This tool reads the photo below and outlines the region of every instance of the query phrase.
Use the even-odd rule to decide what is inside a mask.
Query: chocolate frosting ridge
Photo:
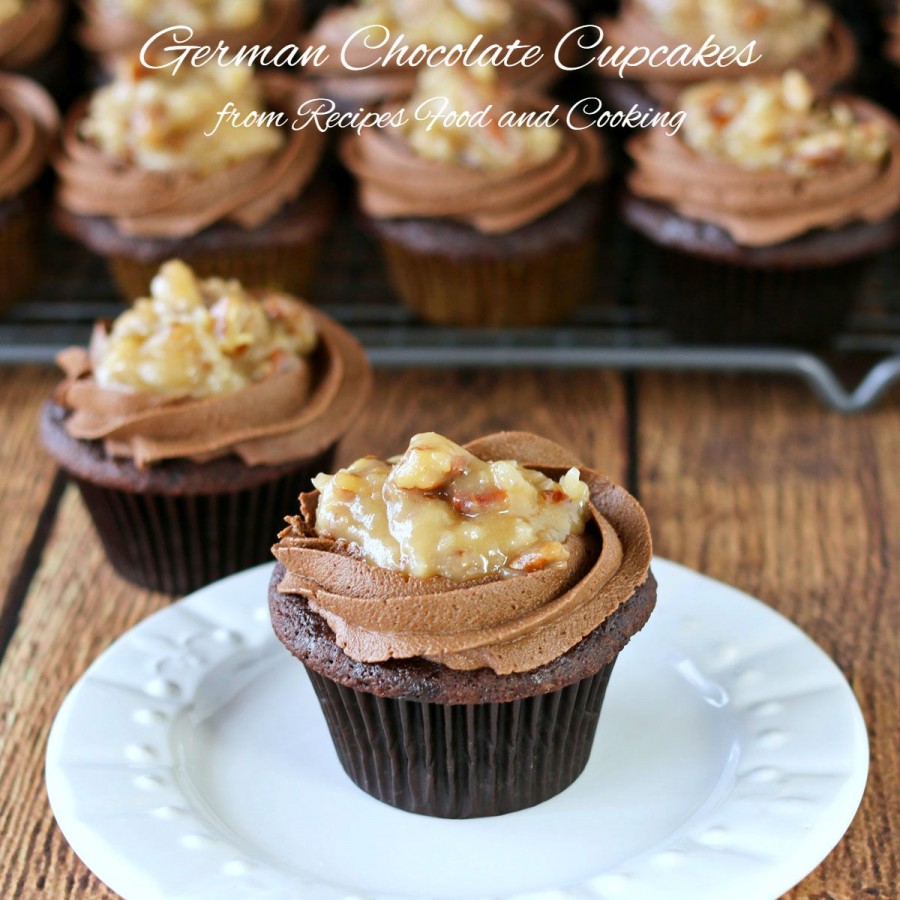
[[[341,60],[341,48],[352,32],[346,30],[340,8],[324,11],[305,39],[305,44],[324,45],[329,49],[329,59],[310,73],[326,96],[340,97],[348,105],[370,105],[408,97],[414,89],[417,68],[392,65],[384,66],[376,65],[362,71],[355,71],[344,66]],[[499,33],[487,33],[481,47],[494,43],[505,45],[517,39],[524,44],[538,45],[545,50],[542,59],[532,67],[516,66],[497,68],[498,76],[509,85],[531,89],[545,88],[559,79],[560,71],[553,58],[554,48],[566,33],[576,25],[571,5],[563,0],[519,0],[515,5],[523,22]],[[374,62],[387,48],[369,50],[356,43],[347,58],[356,66],[364,66]]]
[[[778,244],[819,228],[837,228],[855,221],[879,222],[900,210],[900,124],[893,116],[865,99],[839,96],[861,120],[876,120],[885,124],[891,138],[887,157],[880,163],[842,163],[808,176],[779,170],[747,170],[727,161],[702,156],[691,149],[678,137],[669,137],[656,129],[632,139],[627,148],[637,164],[628,181],[632,192],[641,197],[663,201],[688,218],[712,223],[727,231],[738,244],[751,247]]]
[[[165,237],[174,238],[190,236],[218,222],[230,222],[247,229],[258,227],[273,217],[284,204],[298,197],[313,177],[325,146],[326,136],[315,129],[288,130],[286,144],[275,154],[259,154],[207,175],[184,171],[152,172],[107,156],[96,145],[80,136],[77,129],[86,109],[86,100],[72,108],[64,124],[62,148],[55,164],[60,177],[58,203],[75,215],[110,217],[124,235],[139,237]],[[293,119],[298,105],[307,97],[307,89],[286,75],[264,73],[259,76],[268,104]]]
[[[39,85],[22,76],[0,73],[0,199],[9,198],[22,192],[37,180],[48,162],[59,132],[59,115],[52,99]]]
[[[606,165],[599,136],[592,129],[574,130],[560,122],[553,127],[563,130],[562,148],[550,159],[537,165],[496,171],[440,163],[418,156],[391,128],[373,129],[347,135],[340,145],[341,158],[358,179],[360,204],[366,213],[376,218],[443,218],[465,223],[484,233],[510,232],[536,220],[573,197],[581,188],[605,176]],[[549,102],[543,98],[523,98],[520,107],[538,110],[549,109]]]
[[[338,645],[348,657],[361,662],[423,657],[460,671],[489,667],[498,674],[531,671],[561,656],[615,612],[649,576],[652,548],[648,524],[639,503],[624,490],[596,472],[584,467],[561,446],[527,433],[510,432],[491,435],[466,445],[468,450],[483,459],[515,459],[557,479],[575,464],[591,490],[591,519],[583,535],[571,536],[566,544],[571,556],[565,565],[509,577],[495,576],[463,583],[440,577],[422,579],[376,567],[354,556],[346,544],[315,535],[317,492],[301,495],[301,515],[290,519],[273,551],[286,570],[278,592],[302,596],[333,630]]]
[[[262,18],[251,26],[235,30],[222,28],[195,32],[190,44],[217,46],[220,40],[233,49],[240,45],[272,46],[276,50],[293,41],[299,31],[302,6],[300,0],[267,0]],[[156,33],[156,29],[122,15],[116,15],[96,0],[82,0],[83,20],[77,32],[79,41],[87,50],[104,57],[130,53],[140,49],[146,41]]]
[[[131,458],[139,468],[165,459],[184,458],[200,462],[234,453],[249,465],[273,465],[314,456],[332,446],[350,426],[371,389],[371,371],[362,347],[343,328],[312,308],[319,344],[311,357],[238,391],[197,399],[174,399],[102,386],[93,379],[90,354],[82,348],[69,348],[57,358],[67,377],[56,390],[55,401],[72,411],[64,426],[73,438],[102,441],[109,456]]]
[[[0,24],[0,67],[7,69],[24,69],[44,56],[56,42],[62,28],[64,12],[64,4],[59,0],[29,0],[22,10],[10,19]]]
[[[844,81],[855,69],[857,62],[856,45],[850,29],[835,16],[829,31],[821,43],[795,59],[787,67],[768,63],[763,50],[762,59],[750,66],[741,67],[735,64],[709,69],[684,65],[654,68],[646,64],[627,68],[626,78],[644,83],[646,89],[661,103],[672,104],[678,93],[689,84],[711,79],[740,78],[751,76],[758,77],[782,72],[787,68],[798,70],[806,76],[817,93],[822,93]],[[597,22],[604,30],[604,45],[631,48],[641,46],[653,48],[661,46],[675,47],[687,41],[664,32],[638,7],[626,0],[620,13],[616,18],[602,18]],[[598,70],[603,77],[618,78],[618,69],[603,68]]]

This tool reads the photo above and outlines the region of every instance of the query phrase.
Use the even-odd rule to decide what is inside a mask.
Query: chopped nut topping
[[[688,146],[705,155],[728,160],[748,169],[779,169],[798,174],[811,174],[824,168],[844,163],[877,162],[887,154],[889,143],[887,130],[881,122],[858,120],[851,108],[841,101],[817,101],[807,79],[795,70],[781,77],[711,82],[687,89],[680,96],[678,106],[687,113],[682,135]]]
[[[539,164],[553,157],[559,150],[562,140],[558,125],[538,126],[527,124],[499,125],[499,117],[511,107],[509,97],[499,84],[495,68],[486,67],[465,68],[456,66],[423,70],[418,77],[415,91],[408,105],[410,110],[421,110],[421,116],[411,117],[405,128],[405,135],[411,147],[423,158],[446,164],[467,166],[487,170],[499,170]],[[466,126],[451,123],[446,111],[473,114],[492,106],[487,124]],[[431,119],[434,113],[440,113],[441,118]]]
[[[263,0],[98,0],[104,12],[157,29],[168,27],[175,24],[191,27],[196,31],[216,28],[233,29],[249,27],[261,19],[264,6]]]
[[[713,33],[721,46],[733,45],[742,48],[754,39],[767,64],[785,66],[822,42],[832,23],[832,13],[826,5],[816,0],[637,0],[638,5],[644,9],[663,31],[699,47]]]
[[[132,308],[118,316],[107,333],[92,345],[94,378],[100,385],[175,397],[198,398],[237,390],[280,370],[298,356],[310,354],[316,345],[315,323],[307,306],[288,296],[270,292],[259,299],[246,291],[237,281],[211,278],[200,281],[185,263],[175,260],[165,263],[151,283],[151,297],[137,300]]]
[[[271,124],[258,124],[251,127],[234,127],[226,123],[219,124],[218,113],[230,103],[245,114],[266,112],[266,103],[250,67],[230,66],[181,67],[174,76],[169,69],[149,70],[130,58],[121,64],[113,81],[95,92],[80,127],[82,136],[93,141],[109,156],[149,171],[196,171],[209,174],[251,156],[276,153],[286,140],[283,131]]]
[[[0,24],[4,23],[12,19],[24,10],[25,0],[0,0]]]
[[[515,5],[511,0],[420,0],[359,0],[337,13],[343,20],[347,30],[352,31],[374,24],[385,26],[394,35],[404,34],[408,44],[469,44],[478,34],[492,32],[511,23],[515,15]]]
[[[574,467],[558,483],[511,460],[484,462],[440,434],[427,433],[414,436],[403,456],[391,461],[365,457],[332,475],[320,474],[313,480],[320,493],[316,515],[316,533],[346,542],[365,560],[380,567],[420,577],[442,576],[459,581],[499,573],[507,575],[535,571],[568,560],[565,542],[570,535],[582,533],[589,516],[589,490]]]

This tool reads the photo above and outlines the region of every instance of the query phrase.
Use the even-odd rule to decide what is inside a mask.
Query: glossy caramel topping
[[[500,573],[513,575],[564,562],[570,557],[564,544],[570,535],[582,533],[588,517],[588,489],[573,468],[557,482],[512,460],[484,461],[441,435],[426,432],[413,437],[404,455],[391,462],[366,456],[333,475],[320,475],[313,481],[320,493],[316,521],[317,534],[346,542],[371,564],[423,578],[438,575],[458,581]]]

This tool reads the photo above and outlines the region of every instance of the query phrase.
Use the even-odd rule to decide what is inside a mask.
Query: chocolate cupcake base
[[[83,243],[97,254],[106,257],[110,272],[123,298],[129,301],[148,295],[150,282],[163,262],[177,257],[189,264],[200,277],[218,276],[239,279],[247,288],[273,288],[300,296],[305,295],[312,281],[321,240],[332,222],[336,204],[331,190],[323,184],[315,184],[263,226],[248,230],[230,223],[219,223],[193,236],[175,239],[130,237],[121,233],[112,219],[75,215],[60,207],[55,210],[55,221],[60,230]]]
[[[275,466],[247,466],[234,456],[199,463],[181,460],[163,462],[146,469],[137,469],[130,460],[109,458],[100,443],[73,439],[65,429],[66,410],[52,402],[45,407],[41,421],[41,434],[46,447],[78,487],[111,564],[123,578],[145,588],[170,594],[186,594],[218,579],[271,559],[270,548],[283,524],[283,510],[296,503],[297,495],[308,489],[312,476],[331,467],[333,448],[309,458]]]
[[[647,285],[640,298],[656,313],[664,327],[678,340],[695,343],[822,345],[840,331],[857,301],[870,258],[900,241],[900,215],[878,223],[856,223],[831,231],[819,230],[790,241],[767,247],[742,247],[716,225],[689,219],[661,204],[626,193],[622,208],[625,220],[638,235],[639,266]]]
[[[615,661],[631,636],[644,626],[656,602],[656,584],[652,575],[603,623],[562,656],[530,672],[500,676],[487,668],[461,672],[422,658],[371,663],[357,663],[340,650],[329,627],[302,597],[281,594],[277,589],[285,570],[277,565],[270,584],[269,603],[275,633],[295,657],[304,663],[324,713],[342,767],[360,788],[385,803],[414,813],[451,818],[494,816],[533,806],[561,792],[578,778],[589,759],[606,689]]]
[[[484,234],[467,225],[445,220],[364,218],[365,225],[379,240],[391,281],[400,298],[421,318],[435,324],[469,326],[534,326],[559,322],[590,295],[594,282],[597,240],[595,231],[603,205],[600,191],[584,191],[555,211],[515,231],[504,234]]]
[[[0,202],[0,317],[4,316],[14,304],[28,297],[38,280],[38,246],[40,234],[40,203],[36,190],[32,190],[21,196]]]
[[[308,670],[343,768],[357,786],[380,801],[410,812],[445,818],[467,818],[495,816],[531,807],[552,797],[569,787],[583,771],[590,755],[602,705],[613,664],[609,664],[594,675],[558,691],[505,703],[454,706],[384,698],[345,687]]]

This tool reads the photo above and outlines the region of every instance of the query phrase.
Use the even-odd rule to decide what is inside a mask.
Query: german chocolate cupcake
[[[844,96],[816,100],[810,83],[798,72],[779,77],[739,82],[717,82],[689,89],[678,100],[688,115],[676,138],[652,132],[635,138],[628,147],[635,163],[623,205],[626,220],[642,237],[646,263],[663,267],[665,290],[650,297],[674,334],[689,340],[748,342],[780,341],[814,343],[825,340],[839,329],[854,302],[869,258],[900,241],[900,124],[888,112],[860,97]]]
[[[434,0],[428,3],[415,3],[408,0],[356,0],[348,5],[329,8],[314,25],[306,40],[311,45],[328,47],[330,57],[308,73],[317,82],[319,93],[331,98],[343,109],[355,109],[409,97],[414,88],[418,66],[399,63],[396,57],[385,63],[382,59],[400,35],[412,49],[424,44],[429,49],[459,45],[481,51],[493,44],[504,46],[516,40],[523,44],[542,47],[542,57],[536,64],[521,65],[521,52],[509,60],[509,65],[496,67],[500,75],[509,86],[536,89],[545,88],[558,81],[561,73],[554,61],[554,51],[558,42],[577,23],[574,11],[566,0],[470,0],[462,4],[454,0]]]
[[[214,278],[199,280],[183,261],[166,262],[152,283],[151,294],[113,321],[98,323],[89,349],[71,348],[58,357],[66,376],[42,415],[42,436],[46,447],[79,488],[113,567],[125,578],[148,588],[178,595],[265,560],[284,511],[332,457],[335,444],[354,421],[369,392],[370,372],[363,350],[342,327],[297,299],[274,291],[247,292],[237,281]]]
[[[152,37],[164,29],[179,26],[178,36],[183,39],[189,27],[193,32],[189,44],[216,46],[221,42],[235,51],[243,45],[271,46],[276,49],[296,41],[302,17],[302,0],[155,0],[80,0],[83,16],[77,35],[82,46],[99,60],[102,66],[111,71],[119,58],[132,56]],[[173,34],[168,34],[163,46],[173,44]]]
[[[342,159],[358,180],[359,202],[365,223],[380,242],[394,288],[405,303],[424,319],[439,324],[497,326],[546,324],[563,318],[592,290],[596,244],[595,228],[602,210],[596,185],[607,173],[599,132],[579,120],[573,129],[551,111],[555,103],[544,96],[508,92],[497,83],[491,70],[450,69],[423,72],[415,94],[405,106],[409,114],[405,124],[346,135],[340,147]],[[478,124],[459,127],[418,117],[412,110],[428,111],[442,102],[445,97],[454,112],[485,115]],[[501,125],[502,118],[544,113],[544,124]]]
[[[590,754],[606,688],[618,653],[646,622],[655,604],[656,584],[650,571],[651,539],[644,512],[633,497],[553,443],[526,433],[499,433],[461,447],[437,434],[416,435],[403,455],[389,462],[367,456],[332,476],[320,475],[273,549],[279,563],[270,584],[270,609],[276,635],[305,666],[319,699],[341,763],[356,785],[381,801],[411,812],[454,819],[497,815],[533,806],[561,792],[581,774]]]
[[[10,306],[27,296],[37,281],[40,231],[42,221],[43,205],[35,185],[46,168],[58,137],[59,115],[52,99],[39,85],[23,77],[0,73],[0,315],[6,314]]]
[[[61,86],[61,79],[71,79],[71,72],[65,72],[66,56],[62,49],[60,38],[64,22],[65,6],[63,0],[0,0],[0,70],[19,73],[35,79],[54,94]]]
[[[604,46],[633,50],[642,46],[651,49],[685,46],[699,50],[711,36],[719,47],[735,46],[740,51],[755,41],[753,56],[760,59],[748,67],[732,64],[711,69],[687,64],[652,66],[649,61],[627,68],[624,79],[613,66],[597,68],[606,102],[619,109],[662,107],[679,108],[675,100],[680,90],[709,79],[736,79],[780,74],[790,69],[803,73],[817,93],[825,92],[846,81],[853,74],[857,59],[855,43],[851,31],[826,4],[815,0],[756,0],[750,4],[741,0],[720,0],[711,4],[700,0],[624,0],[617,16],[598,20],[604,34]]]
[[[161,261],[177,256],[189,262],[199,274],[236,277],[249,287],[271,287],[303,294],[310,282],[321,237],[334,216],[331,191],[314,177],[324,149],[325,135],[315,129],[292,130],[291,123],[306,90],[295,80],[280,74],[255,74],[249,67],[182,67],[174,76],[168,69],[150,71],[135,63],[120,67],[118,77],[72,109],[65,122],[62,150],[56,163],[60,179],[56,219],[60,228],[106,260],[124,297],[144,296]],[[255,118],[255,125],[237,127],[222,111],[228,109]]]

